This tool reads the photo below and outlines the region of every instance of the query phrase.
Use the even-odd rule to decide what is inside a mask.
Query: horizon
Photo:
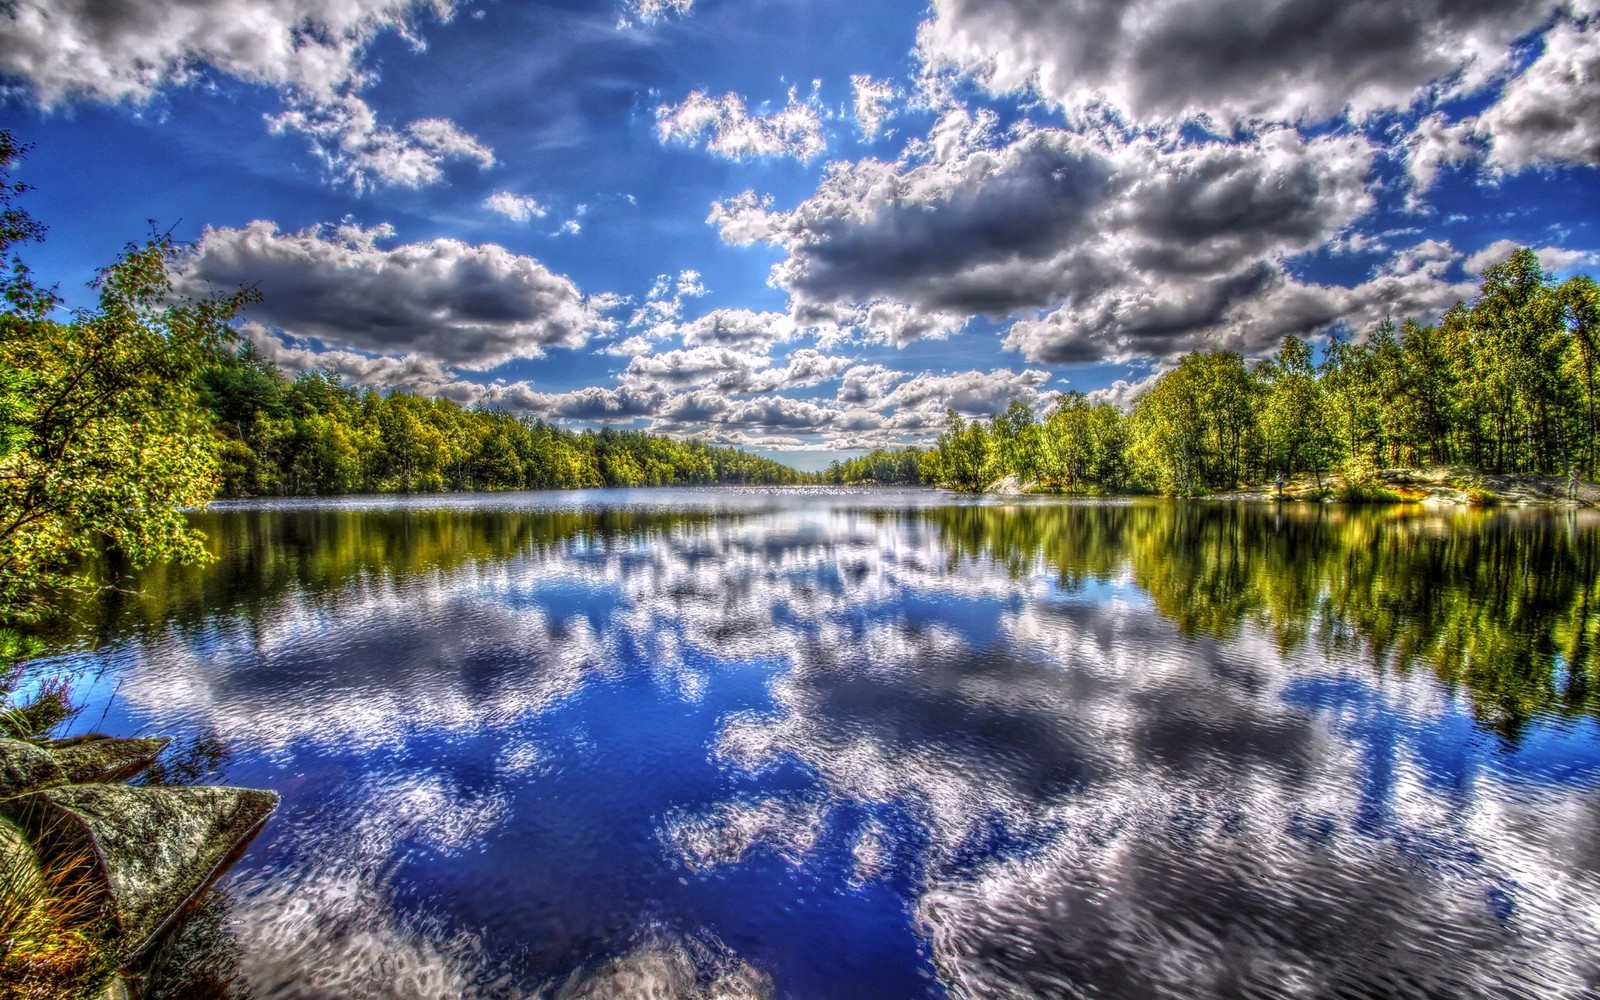
[[[1430,321],[1476,292],[1479,271],[1524,244],[1560,279],[1600,263],[1600,123],[1584,113],[1600,96],[1600,7],[1592,1],[1506,3],[1486,12],[1447,3],[1229,4],[1190,0],[1151,18],[1152,4],[937,0],[929,5],[639,0],[542,4],[360,0],[331,13],[310,0],[225,0],[199,12],[152,0],[118,6],[18,0],[0,37],[0,92],[13,134],[32,147],[13,177],[32,186],[21,205],[49,231],[20,255],[74,307],[89,304],[83,284],[153,226],[187,243],[180,291],[258,285],[264,301],[247,309],[239,332],[289,373],[328,366],[353,385],[487,403],[577,429],[609,425],[735,446],[809,472],[874,448],[929,443],[949,408],[983,417],[1018,397],[1038,408],[1066,389],[1122,403],[1189,350],[1270,354],[1285,335],[1362,337],[1384,317]]]

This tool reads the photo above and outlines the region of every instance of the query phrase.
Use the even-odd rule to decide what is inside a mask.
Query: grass
[[[72,715],[74,710],[68,695],[67,683],[63,680],[44,682],[31,701],[20,705],[6,705],[8,691],[0,687],[0,731],[0,736],[21,740],[35,741],[46,738],[50,732]]]
[[[41,864],[16,828],[7,824],[0,826],[0,997],[4,1000],[73,1000],[93,996],[104,984],[113,966],[103,947],[101,929],[102,904],[91,878],[92,862],[80,855]]]

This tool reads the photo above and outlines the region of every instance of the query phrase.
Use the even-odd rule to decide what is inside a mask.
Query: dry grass
[[[13,826],[0,827],[0,1000],[62,1000],[91,996],[103,985],[112,965],[101,944],[102,898],[95,885],[92,863],[87,857],[77,856],[41,863]]]

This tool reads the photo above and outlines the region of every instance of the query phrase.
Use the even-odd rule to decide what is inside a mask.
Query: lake
[[[222,781],[279,791],[280,810],[161,960],[156,994],[224,982],[257,997],[773,996],[798,998],[1047,997],[1581,997],[1600,989],[1600,521],[1581,513],[963,498],[916,490],[659,490],[218,504],[194,518],[219,558],[204,569],[159,568],[85,606],[42,674],[75,673],[83,709],[70,730],[178,736],[168,779]]]

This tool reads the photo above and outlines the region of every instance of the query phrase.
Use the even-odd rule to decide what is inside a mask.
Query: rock
[[[147,769],[170,743],[169,738],[150,738],[116,739],[100,735],[49,744],[47,750],[66,774],[68,782],[75,783],[124,781]]]
[[[115,928],[114,947],[122,962],[137,956],[238,856],[277,805],[278,795],[267,791],[220,787],[132,787],[116,784],[86,784],[44,789],[0,801],[0,807],[25,831],[41,858],[52,864],[88,858],[97,890],[107,898],[107,912]]]
[[[987,491],[992,494],[1006,496],[1020,495],[1024,493],[1024,486],[1019,476],[1015,474],[1009,474],[990,485]]]
[[[31,743],[0,737],[0,798],[66,784],[69,778],[59,762],[46,750]]]

